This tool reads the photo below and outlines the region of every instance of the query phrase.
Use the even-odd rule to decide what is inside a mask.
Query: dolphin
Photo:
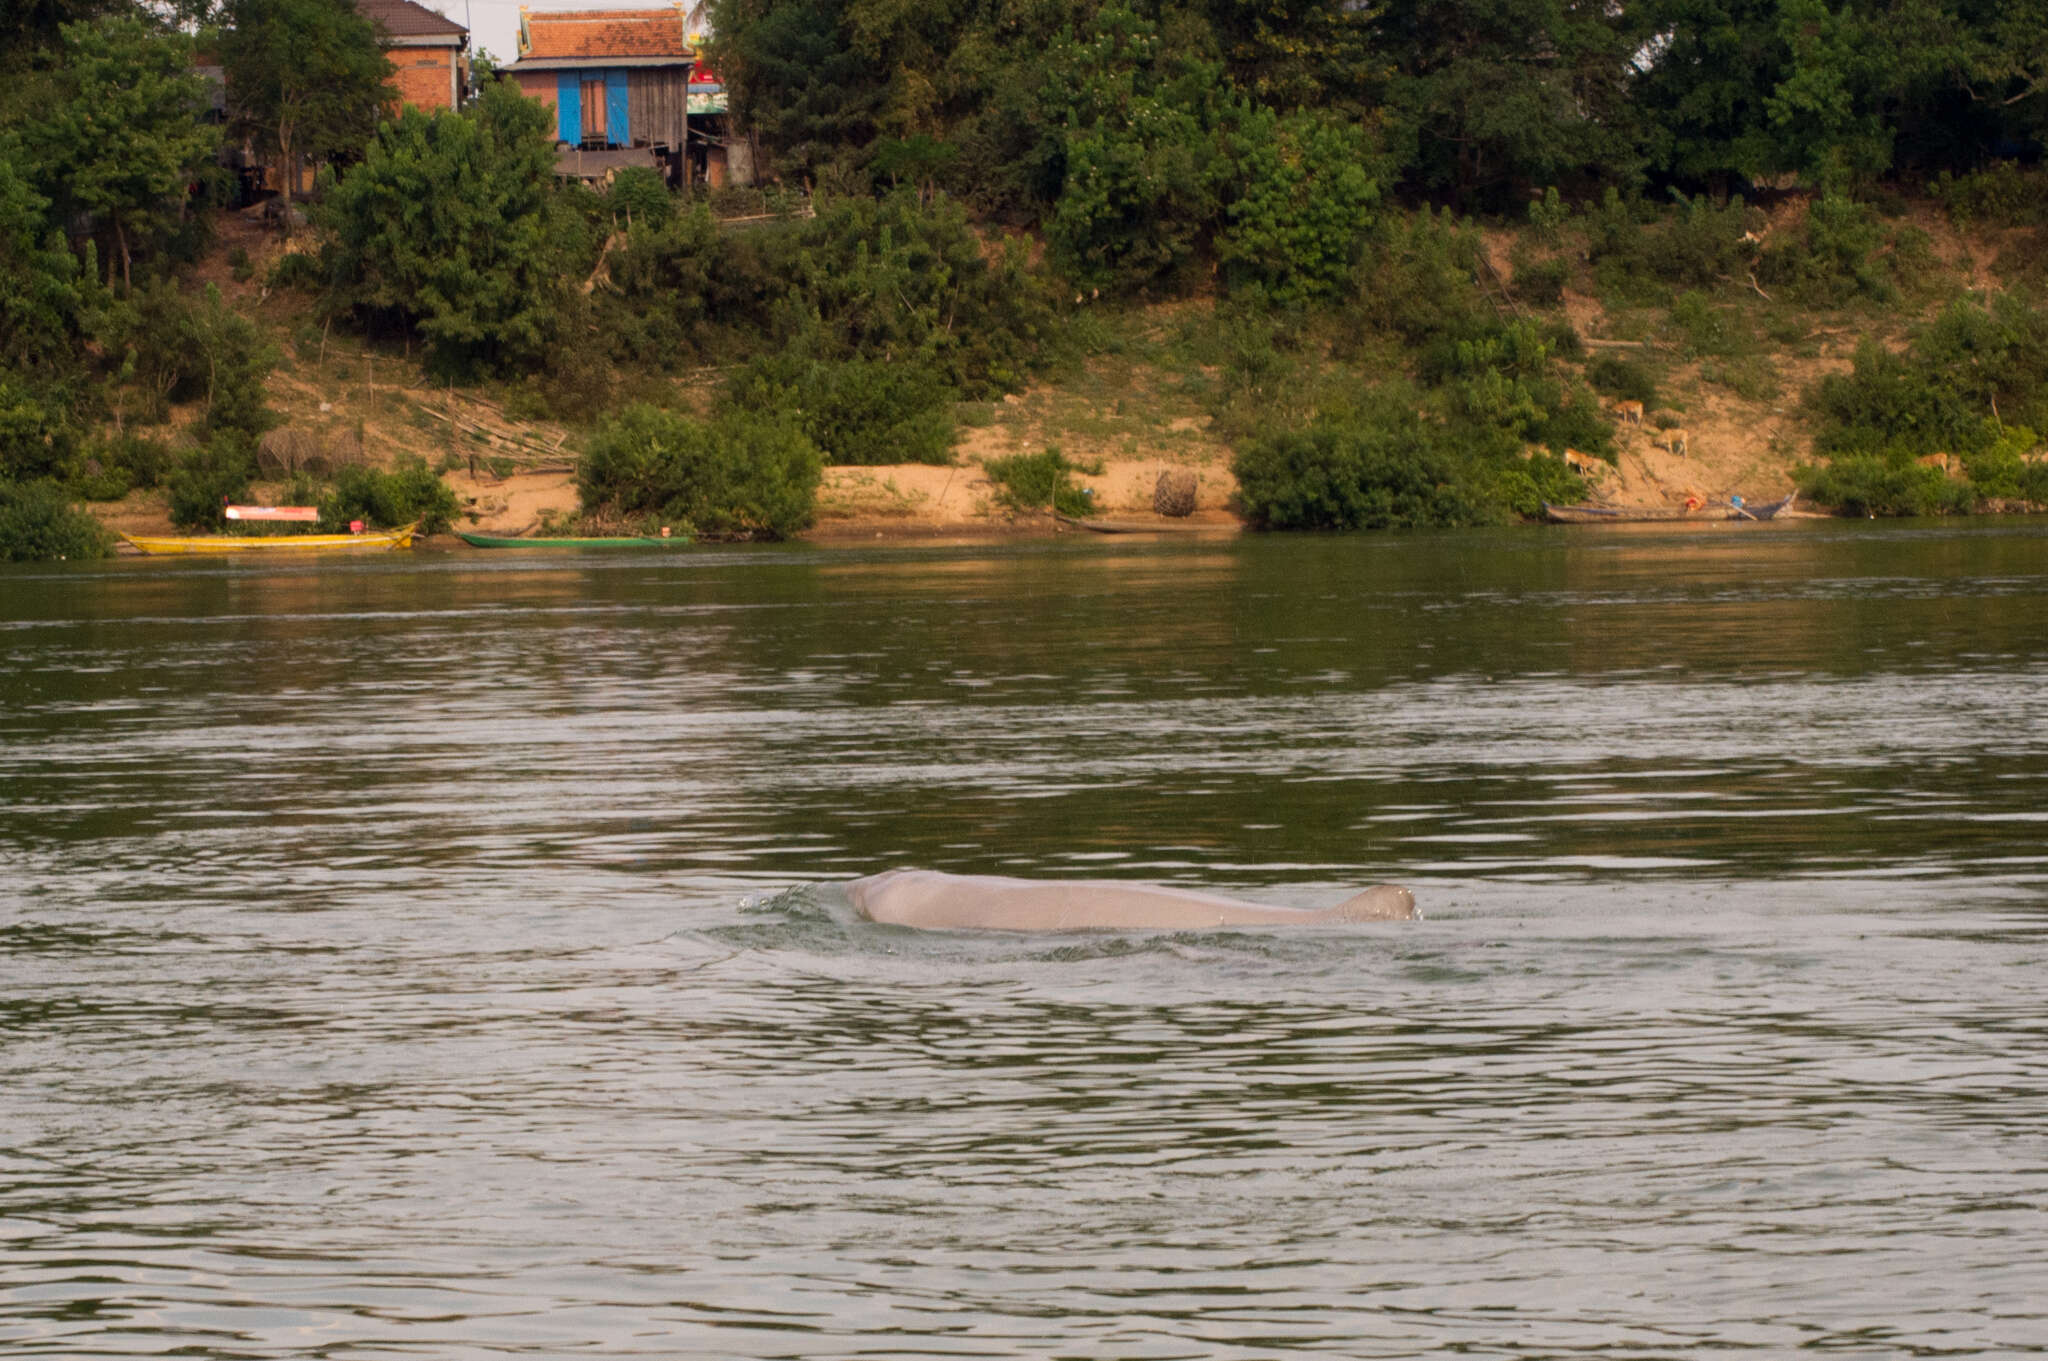
[[[1312,909],[1256,904],[1197,891],[1163,886],[1100,880],[1031,880],[903,868],[851,881],[845,889],[857,913],[873,922],[922,928],[1015,930],[1152,929],[1177,930],[1235,926],[1321,925],[1416,918],[1414,899],[1409,889],[1388,884],[1372,887],[1330,908]]]

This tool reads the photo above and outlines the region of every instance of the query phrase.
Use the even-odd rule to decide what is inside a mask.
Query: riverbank
[[[1798,468],[1813,463],[1821,422],[1810,396],[1825,379],[1851,373],[1866,343],[1897,355],[1953,304],[1986,300],[2020,283],[2039,229],[1958,228],[1933,201],[1913,201],[1882,225],[1894,245],[1872,256],[1892,282],[1827,305],[1742,281],[1690,292],[1511,227],[1481,231],[1483,312],[1535,328],[1561,401],[1598,401],[1612,413],[1611,436],[1590,432],[1585,500],[1599,506],[1680,507],[1688,502],[1775,501],[1794,489]],[[1212,296],[1149,304],[1077,303],[1052,359],[1019,391],[993,401],[956,403],[953,463],[828,467],[807,539],[827,541],[1060,533],[1051,516],[1006,510],[983,469],[991,459],[1057,449],[1076,466],[1104,521],[1135,528],[1229,533],[1243,525],[1232,461],[1264,430],[1303,427],[1436,360],[1350,329],[1371,313],[1288,318],[1251,316]],[[458,497],[458,528],[517,535],[563,525],[581,514],[573,470],[595,427],[534,378],[461,388],[430,378],[411,349],[375,344],[319,322],[308,295],[264,284],[286,247],[248,217],[223,215],[215,248],[192,277],[261,329],[278,358],[264,391],[281,424],[264,439],[254,500],[309,495],[292,477],[355,462],[384,467],[417,457],[443,476]],[[724,369],[713,367],[658,373],[600,367],[598,412],[639,401],[704,415],[715,407]],[[92,507],[108,526],[133,533],[171,529],[161,489]],[[1764,243],[1800,240],[1810,203],[1796,196],[1751,219]],[[1165,471],[1193,474],[1196,510],[1181,520],[1156,515],[1152,492]],[[177,408],[150,436],[173,448],[191,439],[200,412]],[[1417,397],[1417,420],[1442,420],[1427,394]],[[1542,270],[1559,271],[1555,295],[1543,292]],[[1960,489],[1961,466],[1943,464]]]

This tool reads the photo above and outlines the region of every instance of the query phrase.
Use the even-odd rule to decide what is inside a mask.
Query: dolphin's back
[[[1354,922],[1392,920],[1414,920],[1417,915],[1412,891],[1397,885],[1377,885],[1317,914],[1319,920],[1334,922]]]
[[[897,870],[853,881],[846,890],[857,912],[875,922],[933,929],[1059,930],[1106,929],[1199,929],[1219,926],[1292,925],[1409,919],[1414,916],[1413,897],[1406,889],[1382,884],[1331,908],[1317,910],[1257,904],[1187,889],[1112,881],[1039,881],[990,876],[964,876],[924,870]]]

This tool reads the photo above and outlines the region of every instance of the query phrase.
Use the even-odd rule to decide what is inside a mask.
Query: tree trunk
[[[130,291],[131,283],[131,260],[129,247],[126,239],[124,223],[117,215],[114,219],[114,227],[122,264],[122,278],[124,295]]]
[[[288,122],[280,125],[278,132],[278,142],[281,164],[282,196],[284,208],[280,218],[281,235],[288,239],[291,234],[291,220],[297,177],[295,138],[292,125]]]

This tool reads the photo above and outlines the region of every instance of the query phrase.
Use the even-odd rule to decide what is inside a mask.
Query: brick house
[[[395,107],[410,105],[427,112],[459,107],[469,84],[469,33],[460,24],[412,0],[357,0],[358,11],[378,28],[386,56],[395,68],[392,84],[396,92]]]

